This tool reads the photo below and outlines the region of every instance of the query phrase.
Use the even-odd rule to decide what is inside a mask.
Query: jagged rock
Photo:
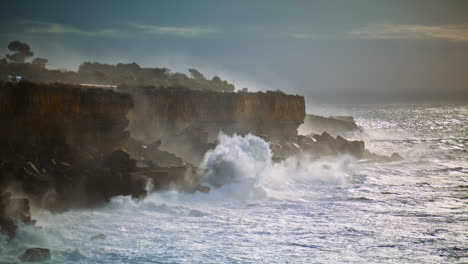
[[[40,262],[48,260],[52,259],[51,258],[51,256],[50,249],[46,248],[29,248],[18,258],[23,262]]]
[[[299,135],[295,137],[285,138],[273,138],[270,143],[270,147],[273,153],[273,161],[280,161],[290,156],[295,155],[307,154],[311,158],[316,159],[325,156],[334,156],[344,154],[349,154],[358,159],[362,159],[366,155],[365,145],[363,141],[351,141],[339,136],[335,138],[326,132],[324,132],[320,135],[304,136]],[[262,136],[262,137],[268,141],[267,138]]]
[[[150,144],[144,152],[145,158],[154,162],[152,163],[158,166],[159,167],[183,166],[184,162],[182,159],[171,153],[160,149],[161,143],[162,145],[161,140],[156,141],[156,143]]]
[[[162,142],[161,141],[160,139],[157,140],[147,146],[150,149],[154,150],[159,149],[159,146],[160,148]]]
[[[338,116],[324,117],[316,115],[307,114],[302,125],[298,129],[299,134],[303,135],[316,134],[320,134],[326,132],[334,136],[336,136],[347,132],[362,131],[355,122],[352,116]]]
[[[7,192],[0,195],[0,233],[3,233],[9,237],[13,237],[18,227],[19,223],[29,224],[33,224],[36,222],[31,219],[30,210],[29,200],[25,198],[13,198],[11,192]]]
[[[336,139],[332,137],[329,133],[325,132],[324,132],[320,135],[313,135],[313,138],[317,140],[317,142],[335,142],[336,140]]]
[[[131,153],[135,160],[137,160],[137,164],[140,168],[147,167],[162,167],[181,166],[186,163],[179,157],[169,152],[161,150],[160,147],[162,143],[161,140],[157,140],[152,143],[148,144],[143,144],[143,143],[131,138],[127,138],[122,144],[125,149],[130,153]]]
[[[338,151],[341,153],[347,153],[359,159],[363,157],[365,149],[365,146],[363,141],[349,141],[340,136],[337,136],[336,140],[338,144]]]

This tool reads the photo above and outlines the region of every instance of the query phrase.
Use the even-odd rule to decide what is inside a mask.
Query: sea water
[[[218,146],[206,154],[202,166],[206,172],[204,183],[213,186],[210,193],[181,194],[175,191],[152,193],[144,200],[136,201],[126,197],[117,197],[104,208],[85,210],[73,210],[59,215],[43,211],[34,214],[38,227],[22,227],[14,240],[0,239],[0,263],[16,263],[20,254],[28,247],[46,247],[51,249],[52,259],[47,263],[468,263],[468,105],[399,105],[366,105],[319,108],[317,114],[330,115],[353,115],[365,132],[350,134],[346,137],[365,140],[367,148],[376,153],[388,155],[397,151],[404,157],[403,161],[388,163],[362,163],[347,155],[314,161],[304,158],[291,157],[280,163],[272,163],[269,144],[254,135],[242,137],[220,135]]]

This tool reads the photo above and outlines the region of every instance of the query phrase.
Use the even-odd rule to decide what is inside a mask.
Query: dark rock
[[[51,258],[51,256],[50,249],[44,248],[29,248],[18,258],[23,262],[40,262],[44,261],[52,259]]]
[[[12,238],[15,234],[18,228],[18,224],[12,219],[7,217],[1,216],[0,217],[0,233],[6,235],[7,237]]]
[[[131,138],[127,138],[123,143],[123,147],[131,153],[134,158],[138,161],[141,168],[141,164],[145,164],[145,167],[163,167],[180,166],[184,165],[184,161],[179,157],[169,152],[161,150],[160,147],[162,143],[160,139],[150,144],[146,145],[136,140]]]
[[[115,171],[128,172],[133,171],[136,167],[136,161],[130,158],[130,155],[125,151],[121,149],[120,149],[113,151],[109,156],[104,159],[104,162],[105,166],[110,168]]]
[[[90,238],[91,240],[104,239],[106,238],[106,235],[104,234],[98,234],[94,236],[93,236]]]
[[[316,134],[320,134],[326,132],[334,136],[342,134],[347,132],[360,131],[361,130],[354,121],[353,117],[349,116],[338,116],[324,117],[315,115],[307,114],[302,125],[298,129],[299,133],[303,135]]]
[[[29,200],[25,198],[13,198],[11,192],[5,192],[0,197],[0,233],[6,234],[9,238],[13,237],[18,227],[19,223],[29,224],[33,224],[36,222],[31,219],[30,210]]]
[[[299,135],[295,137],[283,138],[273,138],[270,142],[270,147],[273,153],[273,160],[277,162],[283,160],[289,156],[306,154],[309,158],[316,159],[326,156],[333,156],[345,154],[349,154],[358,159],[362,159],[365,155],[366,151],[364,141],[351,141],[339,136],[335,138],[325,131],[321,135],[303,136]]]
[[[320,135],[313,135],[313,138],[317,140],[319,142],[335,142],[335,138],[332,137],[329,133],[325,132],[324,132]]]
[[[349,141],[340,136],[337,136],[336,140],[338,144],[338,149],[340,153],[347,153],[359,159],[363,157],[365,149],[365,145],[363,141]]]
[[[403,156],[402,158],[398,153],[394,153],[390,156],[381,155],[374,153],[369,152],[371,151],[365,150],[364,154],[364,158],[368,160],[364,161],[366,163],[376,163],[374,162],[385,163],[399,161],[403,160]]]

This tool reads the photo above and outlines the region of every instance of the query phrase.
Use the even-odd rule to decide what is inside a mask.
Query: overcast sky
[[[150,67],[167,67],[174,71],[186,72],[187,68],[195,67],[210,77],[216,74],[235,83],[238,88],[248,87],[252,90],[279,90],[305,95],[310,101],[325,102],[365,102],[463,99],[468,101],[468,1],[369,0],[317,1],[232,1],[211,0],[125,1],[118,0],[100,1],[18,1],[3,2],[0,20],[0,52],[2,56],[8,52],[6,47],[11,40],[20,40],[30,44],[36,56],[48,58],[51,67],[74,69],[83,61],[97,61],[109,63],[133,62]]]

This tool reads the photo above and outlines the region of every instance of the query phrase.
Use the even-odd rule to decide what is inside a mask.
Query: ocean
[[[59,214],[42,211],[33,213],[33,218],[37,219],[37,227],[22,227],[14,240],[0,239],[0,263],[16,263],[20,254],[28,247],[45,247],[51,249],[52,259],[46,263],[468,263],[468,104],[376,104],[364,105],[316,106],[309,109],[311,113],[322,115],[352,115],[365,132],[345,135],[351,139],[362,139],[373,153],[389,155],[396,151],[404,157],[403,161],[388,163],[373,163],[359,162],[348,155],[312,161],[304,157],[298,158],[292,157],[280,163],[273,163],[268,143],[254,135],[242,136],[220,136],[220,144],[206,155],[202,165],[206,172],[205,183],[225,185],[208,193],[185,194],[174,191],[152,193],[144,200],[136,201],[126,197],[117,197],[105,207],[85,210],[74,210]]]

